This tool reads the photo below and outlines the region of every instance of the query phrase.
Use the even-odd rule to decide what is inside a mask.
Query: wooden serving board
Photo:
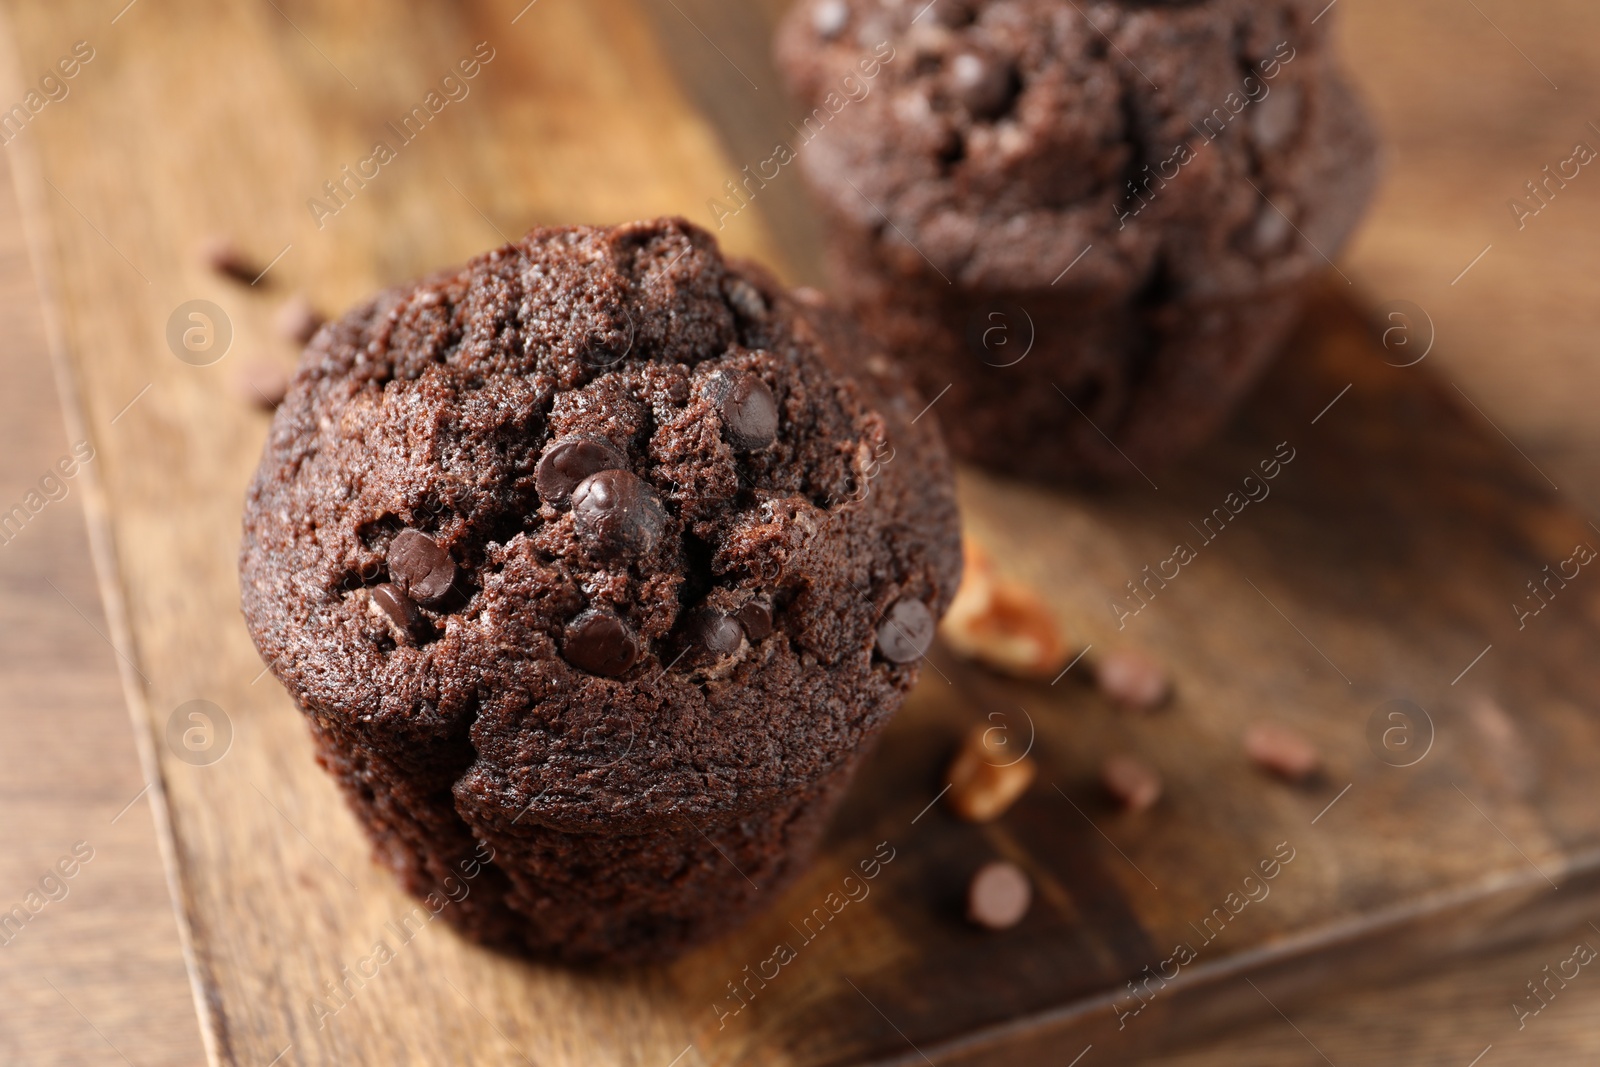
[[[1135,644],[1171,666],[1178,697],[1155,716],[1123,717],[1082,684],[1082,665],[1051,686],[1008,682],[936,649],[922,683],[860,778],[814,871],[748,928],[671,966],[623,974],[567,971],[504,958],[463,943],[435,923],[405,937],[393,925],[415,907],[368,861],[365,841],[312,757],[302,720],[256,659],[237,611],[238,511],[267,423],[228,387],[240,360],[289,357],[268,325],[277,302],[299,288],[333,311],[375,289],[457,261],[531,225],[680,212],[696,219],[741,164],[739,129],[782,128],[778,86],[763,72],[724,146],[708,118],[731,100],[709,5],[545,0],[443,6],[139,3],[117,11],[73,0],[50,7],[10,3],[9,100],[84,39],[95,54],[11,146],[58,356],[70,371],[69,438],[95,441],[91,519],[110,624],[143,745],[209,1050],[219,1064],[606,1064],[1111,1063],[1366,977],[1573,923],[1600,895],[1600,820],[1583,789],[1598,744],[1600,587],[1584,567],[1519,629],[1527,587],[1600,536],[1422,366],[1398,369],[1336,278],[1235,428],[1187,465],[1097,496],[1067,496],[965,473],[961,485],[969,532],[1097,651]],[[993,712],[1031,741],[1041,780],[1003,821],[981,828],[955,823],[934,801],[943,764],[960,733]],[[494,53],[454,99],[330,217],[306,205],[483,42]],[[721,235],[728,249],[812,277],[797,175]],[[994,855],[1022,862],[1039,888],[1034,912],[1013,932],[983,935],[960,922],[960,888],[972,869]],[[1320,742],[1329,768],[1311,787],[1287,788],[1251,769],[1238,745],[1244,727],[1263,717],[1290,723]],[[1153,812],[1117,815],[1093,784],[1099,760],[1114,749],[1140,752],[1166,775],[1168,795]],[[232,325],[229,354],[207,367],[176,359],[166,338],[173,309],[196,298],[216,303]],[[227,232],[272,268],[251,288],[210,275],[193,250],[215,232]],[[1196,555],[1132,616],[1107,606],[1181,545]],[[219,708],[196,754],[169,730],[175,710],[197,698]],[[865,899],[830,910],[845,873],[889,854]],[[662,39],[701,48],[694,77],[672,71]],[[1417,704],[1401,747],[1388,701]],[[765,8],[729,9],[729,20],[765,32]],[[795,950],[773,978],[770,964],[779,942]],[[1246,483],[1276,456],[1275,478]]]

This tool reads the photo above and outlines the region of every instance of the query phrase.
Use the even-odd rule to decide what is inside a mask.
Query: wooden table
[[[111,618],[100,615],[75,509],[109,483],[122,554],[100,540],[102,571],[149,565],[129,542],[180,558],[163,573],[178,573],[186,539],[169,512],[139,510],[139,485],[159,501],[168,487],[157,456],[194,467],[187,436],[129,378],[119,393],[82,376],[83,317],[61,317],[61,294],[47,293],[57,347],[78,361],[78,377],[65,380],[69,438],[54,419],[42,327],[14,213],[4,227],[8,405],[5,499],[20,498],[76,439],[114,441],[0,555],[8,590],[4,732],[7,799],[29,815],[6,823],[0,875],[18,901],[79,840],[96,854],[0,955],[0,983],[6,992],[0,1051],[8,1061],[78,1061],[193,1062],[199,1049],[156,846],[171,824],[159,806],[155,831],[140,800],[150,797],[124,743],[113,672],[120,669],[143,727],[153,707],[195,694],[164,691],[177,679],[216,685],[211,665],[182,664],[184,636],[163,629],[162,618],[217,615],[232,590],[169,589],[122,602],[123,582],[101,583]],[[1585,356],[1595,198],[1579,183],[1518,232],[1504,199],[1585,136],[1586,37],[1597,19],[1574,3],[1515,14],[1501,5],[1416,4],[1400,12],[1343,0],[1351,54],[1387,125],[1395,160],[1381,206],[1346,266],[1374,304],[1402,296],[1426,306],[1440,327],[1437,372],[1479,410],[1488,438],[1503,432],[1575,507],[1600,497],[1600,452],[1583,405],[1600,373]],[[175,205],[150,181],[134,187],[85,141],[60,140],[83,106],[141,125],[129,148],[160,137],[162,93],[182,79],[160,69],[200,43],[183,37],[182,24],[143,4],[114,15],[85,5],[45,14],[17,9],[12,85],[32,81],[79,37],[98,50],[68,97],[11,147],[24,179],[36,245],[106,273],[153,274],[149,284],[210,291],[176,235],[224,224],[249,236],[256,220],[229,218],[230,191],[189,173],[173,179],[191,194]],[[663,5],[630,22],[623,4],[600,5],[587,17],[541,5],[524,14],[546,93],[617,100],[632,83],[678,88],[629,107],[640,135],[677,148],[643,171],[590,174],[581,193],[551,186],[536,193],[552,222],[694,205],[638,203],[638,188],[704,188],[754,147],[760,111],[729,86],[746,75],[776,92],[764,54],[765,10]],[[1567,936],[1393,991],[1296,1000],[1293,1026],[1273,1017],[1211,1050],[1169,1052],[1160,1063],[1467,1062],[1492,1042],[1512,1061],[1576,1062],[1593,1047],[1581,981],[1517,1035],[1513,1053],[1501,1035],[1523,983],[1571,953]],[[239,52],[201,58],[234,95],[183,100],[192,120],[158,146],[166,161],[240,181],[225,152],[272,153],[260,163],[313,175],[323,161],[296,140],[296,120],[315,127],[319,94],[337,93],[358,47],[359,11],[341,36],[311,11],[288,5],[231,16],[227,29]],[[495,241],[495,229],[525,226],[518,199],[455,168],[442,145],[415,164],[456,188],[455,229],[420,244],[362,245],[364,261],[349,261],[351,244],[302,245],[311,261],[286,260],[282,271],[334,306],[358,297],[365,278],[403,276]],[[239,688],[237,758],[227,765],[265,783],[284,811],[259,807],[261,843],[308,888],[347,876],[375,895],[386,893],[381,877],[350,866],[349,830],[310,822],[292,805],[333,794],[303,777],[304,745],[249,746],[266,698]],[[757,223],[725,237],[737,249],[787,261],[793,277],[808,276],[812,253],[791,182]],[[403,95],[439,58],[420,46],[381,65],[360,61],[364,90]],[[227,481],[260,433],[260,423],[232,408],[208,420]],[[558,111],[526,116],[542,132],[495,162],[532,181],[545,170],[528,155],[567,136]],[[498,1036],[473,997],[453,1024],[458,1040],[499,1048],[520,1044],[539,1063],[562,1052]],[[205,798],[167,769],[190,849],[223,849],[205,834]],[[581,985],[565,987],[545,1010],[589,1012],[606,993]],[[475,10],[444,28],[468,34],[494,19],[508,24],[521,4]],[[603,40],[606,51],[567,61],[537,38]],[[187,403],[215,404],[215,385],[164,377]],[[269,303],[247,304],[240,335],[260,344]],[[248,91],[260,125],[246,136],[229,126]],[[127,219],[89,210],[132,199],[149,210]],[[205,948],[257,932],[201,930],[196,943]],[[644,1015],[616,1025],[637,1027],[638,1048],[659,1044]],[[464,104],[456,138],[470,141],[482,122]],[[356,1011],[404,1010],[374,997]],[[968,505],[991,492],[969,482]],[[146,468],[106,467],[141,455]],[[328,860],[298,826],[341,859]],[[355,124],[325,137],[355,139]],[[111,351],[130,342],[99,334]],[[192,137],[211,122],[215,138]]]

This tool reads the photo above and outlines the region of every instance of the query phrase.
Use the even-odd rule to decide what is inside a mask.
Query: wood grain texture
[[[1092,1039],[1102,1063],[1255,1011],[1238,972],[1256,973],[1291,1008],[1331,975],[1367,976],[1397,930],[1415,928],[1417,952],[1569,923],[1569,909],[1592,901],[1597,824],[1584,801],[1576,753],[1593,750],[1595,596],[1576,582],[1530,636],[1510,634],[1509,602],[1525,581],[1591,533],[1421,375],[1385,369],[1358,316],[1330,298],[1230,438],[1150,489],[1074,501],[969,476],[962,487],[972,531],[1100,648],[1131,638],[1172,663],[1181,697],[1162,717],[1130,722],[1066,679],[1055,689],[1014,685],[940,655],[836,825],[827,861],[750,929],[671,968],[623,977],[568,973],[492,957],[429,926],[369,978],[345,979],[413,905],[365,862],[366,846],[311,758],[297,715],[260,670],[236,614],[237,508],[265,423],[228,395],[225,375],[241,355],[275,352],[266,324],[275,300],[299,286],[333,309],[376,287],[453,261],[531,223],[698,210],[736,167],[677,90],[634,7],[619,2],[579,7],[542,1],[511,25],[520,3],[396,17],[384,9],[133,7],[114,24],[87,4],[48,13],[12,6],[19,54],[36,65],[81,36],[98,48],[71,98],[33,127],[23,183],[86,421],[100,448],[106,524],[126,600],[136,710],[159,739],[174,707],[198,695],[221,705],[234,732],[226,757],[201,768],[160,751],[183,898],[215,1056],[224,1063],[613,1063],[921,1061],[1014,1062],[1026,1047],[1065,1061]],[[954,736],[985,712],[1020,706],[1035,725],[1046,779],[1003,824],[975,831],[925,807]],[[472,88],[319,231],[303,202],[481,39],[497,54]],[[1266,502],[1253,506],[1122,632],[1104,603],[1286,439],[1297,451]],[[1121,1033],[1106,1003],[1125,979],[1159,963],[1282,840],[1298,850],[1272,891]],[[783,937],[882,839],[898,851],[868,900],[845,911],[725,1028],[712,1006]],[[1036,913],[1012,935],[982,938],[951,921],[961,875],[994,852],[1026,862],[1042,888]],[[1237,752],[1244,723],[1277,714],[1318,737],[1331,757],[1326,780],[1293,792],[1254,775]],[[1112,746],[1142,749],[1169,775],[1169,801],[1147,817],[1115,818],[1091,786],[1096,758]],[[1390,695],[1409,695],[1435,712],[1437,750],[1406,773],[1380,764],[1366,747],[1365,720]],[[196,296],[222,304],[237,330],[232,355],[205,369],[174,360],[161,337],[170,309]],[[267,259],[291,246],[255,294],[202,274],[191,249],[222,228]],[[772,261],[777,250],[752,215],[729,244]],[[309,999],[346,980],[350,1007],[320,1019]],[[1488,642],[1497,646],[1455,686],[1449,680]],[[1353,388],[1325,418],[1311,421],[1346,383]],[[1345,781],[1354,787],[1313,828]]]
[[[142,1065],[189,1065],[200,1056],[200,1038],[150,811],[134,801],[145,782],[132,749],[125,704],[84,534],[83,501],[94,460],[80,466],[64,428],[36,289],[16,210],[8,163],[0,165],[0,328],[6,339],[0,364],[0,634],[0,844],[0,1062],[38,1064],[105,1062],[125,1050]],[[27,919],[5,921],[19,907]],[[64,457],[74,476],[60,475]]]

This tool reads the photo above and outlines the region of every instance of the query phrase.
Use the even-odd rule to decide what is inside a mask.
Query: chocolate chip
[[[625,622],[609,612],[592,609],[583,613],[566,626],[562,647],[563,657],[574,666],[593,674],[616,677],[626,673],[638,659],[639,651],[637,640]]]
[[[572,509],[578,534],[596,550],[605,553],[648,554],[658,543],[667,523],[667,514],[654,489],[630,471],[612,469],[593,474],[583,480],[571,493]]]
[[[541,502],[559,506],[567,501],[578,484],[591,475],[606,470],[618,470],[627,468],[627,458],[616,446],[604,438],[589,436],[568,436],[556,440],[546,447],[536,467],[536,487]]]
[[[992,119],[1000,116],[1010,107],[1018,88],[1016,76],[1011,65],[999,59],[976,52],[966,51],[953,56],[949,69],[949,87],[954,99],[976,119]]]
[[[1290,782],[1301,782],[1313,775],[1322,767],[1322,757],[1315,745],[1303,735],[1289,727],[1270,721],[1253,723],[1246,731],[1243,740],[1244,747],[1249,758],[1262,768]]]
[[[778,414],[776,400],[769,386],[759,377],[749,372],[734,377],[722,393],[718,403],[728,444],[737,451],[753,451],[765,448],[775,440],[778,423]]]
[[[824,40],[832,40],[838,37],[848,24],[850,13],[847,4],[842,0],[822,0],[812,11],[812,26],[818,37]]]
[[[692,616],[687,627],[687,636],[691,646],[691,656],[698,662],[709,662],[732,654],[738,651],[743,643],[746,632],[738,620],[713,609],[703,609]]]
[[[456,568],[450,554],[424,532],[408,528],[401,531],[392,541],[387,552],[387,563],[390,574],[396,585],[416,599],[424,602],[437,601],[449,592],[455,580]]]
[[[1096,684],[1106,696],[1124,708],[1131,710],[1147,710],[1157,707],[1166,701],[1171,691],[1170,682],[1162,665],[1146,654],[1130,648],[1112,651],[1095,663],[1094,673]]]
[[[200,250],[200,257],[209,268],[215,272],[245,284],[253,284],[262,272],[261,267],[247,256],[230,237],[215,234],[203,243]]]
[[[370,593],[370,603],[374,611],[387,621],[398,642],[409,644],[419,643],[425,631],[426,622],[416,604],[409,596],[394,584],[386,582],[373,587]]]
[[[1136,757],[1124,755],[1112,755],[1105,760],[1101,769],[1101,782],[1105,789],[1129,811],[1140,811],[1148,809],[1159,800],[1163,787],[1161,776],[1156,770]]]
[[[980,868],[969,884],[967,900],[967,917],[973,923],[991,930],[1004,930],[1017,925],[1026,914],[1030,906],[1032,893],[1031,884],[1025,872],[1015,864],[1007,861],[993,861]]]
[[[303,293],[296,293],[280,306],[274,317],[274,327],[279,336],[291,342],[303,345],[307,343],[324,321],[322,316]]]
[[[762,599],[753,599],[738,609],[735,616],[743,627],[750,641],[754,643],[765,639],[772,631],[772,611],[770,605]]]
[[[253,360],[241,365],[235,374],[234,381],[235,391],[241,398],[262,409],[270,411],[279,406],[286,396],[290,382],[289,374],[285,369],[272,362]]]
[[[756,287],[746,280],[732,275],[724,280],[723,289],[728,304],[744,318],[752,321],[761,322],[767,317],[768,309],[765,299]]]
[[[922,657],[930,646],[935,632],[935,621],[931,612],[921,601],[907,598],[894,603],[879,626],[877,633],[877,647],[884,657],[894,663],[910,663]]]

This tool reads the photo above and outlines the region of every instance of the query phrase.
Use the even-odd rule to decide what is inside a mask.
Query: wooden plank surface
[[[103,470],[136,643],[137,691],[157,734],[181,700],[202,694],[222,704],[235,730],[229,756],[209,768],[163,757],[201,975],[214,999],[218,1049],[237,1062],[265,1062],[289,1043],[283,1063],[394,1056],[408,1042],[421,1062],[666,1062],[692,1039],[707,1062],[734,1061],[746,1050],[781,1044],[797,1062],[895,1052],[879,1007],[921,1043],[971,1031],[972,1016],[1057,1001],[1065,986],[1016,962],[1072,971],[1067,986],[1137,971],[1151,938],[1220,888],[1214,852],[1245,843],[1319,798],[1282,793],[1244,776],[1252,791],[1211,797],[1210,782],[1242,777],[1227,761],[1239,711],[1270,701],[1303,704],[1332,751],[1345,754],[1351,735],[1348,697],[1292,633],[1268,632],[1225,579],[1266,561],[1264,589],[1291,618],[1297,605],[1320,617],[1330,604],[1332,636],[1316,640],[1334,661],[1368,668],[1363,685],[1435,669],[1476,629],[1487,632],[1492,590],[1424,594],[1405,583],[1470,575],[1484,585],[1547,549],[1576,519],[1530,488],[1507,454],[1457,429],[1461,422],[1411,379],[1387,381],[1335,303],[1270,397],[1223,447],[1185,474],[1174,504],[1128,497],[1085,504],[1041,499],[970,478],[964,490],[976,530],[1000,546],[1024,524],[1082,534],[1074,556],[1022,559],[1067,616],[1094,627],[1110,578],[1165,536],[1164,525],[1209,500],[1291,412],[1309,419],[1306,390],[1364,376],[1340,411],[1354,426],[1326,422],[1334,444],[1242,526],[1248,545],[1222,543],[1152,616],[1151,646],[1169,650],[1187,694],[1197,695],[1159,724],[1126,724],[1074,692],[1041,728],[1062,788],[1101,820],[1085,787],[1096,747],[1113,739],[1175,754],[1175,796],[1191,798],[1165,826],[1107,828],[1137,863],[1170,862],[1191,885],[1148,891],[1096,853],[1089,826],[1063,830],[1059,802],[1031,796],[1015,820],[975,838],[930,814],[931,843],[917,837],[873,904],[839,930],[841,946],[818,943],[786,992],[751,1009],[748,1033],[708,1035],[708,992],[763,956],[761,929],[662,973],[616,982],[568,976],[485,957],[430,929],[322,1031],[294,997],[371,950],[371,940],[409,905],[367,868],[363,849],[331,790],[312,766],[282,694],[263,692],[233,609],[230,577],[239,487],[253,462],[261,424],[227,398],[222,371],[173,361],[159,339],[166,311],[181,299],[201,294],[230,308],[238,353],[271,349],[265,323],[273,298],[249,298],[199,273],[191,242],[218,226],[240,233],[267,258],[284,242],[308,258],[285,256],[270,278],[279,294],[304,285],[331,307],[539,221],[644,213],[615,210],[621,198],[692,213],[731,169],[681,100],[662,93],[661,59],[618,6],[596,9],[595,23],[538,24],[551,8],[542,4],[519,21],[535,38],[514,66],[491,64],[474,93],[419,141],[412,168],[328,222],[321,234],[297,216],[320,163],[359,157],[363,119],[326,104],[349,76],[362,96],[361,116],[404,110],[432,64],[443,70],[495,19],[508,25],[519,4],[369,40],[287,6],[293,26],[267,8],[220,32],[243,44],[189,70],[154,71],[151,56],[180,45],[196,20],[160,13],[128,44],[119,35],[144,5],[109,27],[105,13],[69,12],[66,24],[15,11],[24,56],[74,40],[71,14],[109,38],[82,78],[106,72],[109,82],[29,133],[38,133],[37,180],[27,200],[44,211],[46,275],[61,279],[57,312],[67,326],[87,413],[106,427]],[[1249,937],[1253,944],[1354,905],[1504,872],[1505,884],[1487,888],[1514,899],[1532,878],[1504,843],[1467,834],[1465,813],[1399,812],[1389,806],[1435,802],[1440,764],[1494,795],[1478,797],[1493,818],[1553,875],[1551,860],[1577,859],[1591,829],[1559,789],[1529,791],[1487,751],[1482,723],[1496,721],[1465,707],[1455,749],[1442,748],[1422,787],[1401,788],[1378,773],[1375,806],[1362,811],[1398,842],[1372,852],[1351,847],[1350,831],[1314,866],[1313,885]],[[928,796],[942,750],[974,704],[1011,699],[1011,686],[937,660],[962,688],[941,694],[932,684],[899,726],[833,840],[844,863],[881,828],[898,831]],[[952,944],[948,908],[937,902],[958,863],[987,847],[1083,868],[1059,872],[1037,943],[999,952],[994,943]],[[1486,659],[1479,697],[1507,685],[1532,706],[1541,729],[1530,757],[1582,740],[1587,720],[1574,709],[1590,680],[1553,674],[1537,687],[1536,660],[1498,667]],[[215,135],[207,121],[228,116],[239,100],[216,101],[158,131],[139,121],[154,101],[193,97],[191,86],[224,84],[243,61],[262,65],[237,77],[258,80],[263,127]],[[535,157],[591,108],[636,123],[618,140],[635,146],[636,159],[585,156],[608,146],[587,144],[560,158],[586,181],[552,181],[553,163]],[[1383,497],[1393,528],[1340,527],[1370,482],[1390,491],[1410,476],[1450,475],[1456,492],[1442,500]],[[1372,635],[1371,607],[1331,588],[1312,547],[1356,570],[1401,579],[1386,589],[1389,620]],[[1227,646],[1202,663],[1185,618],[1220,605],[1214,641],[1255,651],[1267,681],[1236,678]],[[129,173],[98,175],[81,165],[85,131],[124,127]],[[1433,559],[1374,560],[1340,539],[1358,531],[1386,547],[1426,530],[1448,549]],[[1453,854],[1463,862],[1392,877],[1418,829],[1461,843]],[[1447,428],[1444,442],[1386,432],[1395,407]],[[1524,514],[1489,517],[1483,539],[1456,536],[1486,501],[1520,501]],[[1558,661],[1592,620],[1555,619],[1549,648],[1534,651]],[[772,917],[823,892],[839,869],[824,864]],[[651,86],[644,114],[616,114],[629,84]],[[1409,601],[1460,612],[1453,629],[1436,626]],[[451,134],[448,124],[493,94],[478,126]],[[587,39],[605,57],[586,75],[570,58]],[[118,212],[130,187],[152,196],[141,218]],[[242,218],[228,210],[230,196],[279,207]],[[971,995],[976,958],[995,972],[994,988]],[[533,123],[547,140],[527,142],[522,156],[509,129]],[[1286,557],[1272,553],[1269,541],[1311,539]],[[1240,840],[1214,846],[1218,826],[1243,827]],[[771,255],[763,234],[745,237],[743,250]],[[1352,455],[1367,475],[1337,486]],[[1383,642],[1410,633],[1417,648],[1383,649]],[[395,1031],[396,1019],[423,1017],[419,1030]],[[385,228],[384,219],[417,218],[413,228]],[[857,997],[838,975],[852,976],[870,996]],[[960,982],[964,1004],[937,996]],[[1085,917],[1108,920],[1104,931],[1085,931]],[[197,163],[195,174],[172,169],[174,159]],[[1419,516],[1425,505],[1449,505],[1443,515]],[[353,223],[351,237],[318,241]]]
[[[6,164],[0,166],[0,328],[6,340],[0,362],[0,498],[7,521],[0,534],[0,809],[0,914],[22,909],[27,921],[0,925],[0,1063],[103,1063],[125,1048],[147,1067],[193,1065],[201,1051],[198,1028],[150,813],[144,806],[129,807],[144,781],[134,754],[125,705],[84,532],[83,504],[95,458],[82,465],[72,447],[84,439],[64,431],[39,302]],[[13,504],[26,509],[25,523],[11,514]]]

